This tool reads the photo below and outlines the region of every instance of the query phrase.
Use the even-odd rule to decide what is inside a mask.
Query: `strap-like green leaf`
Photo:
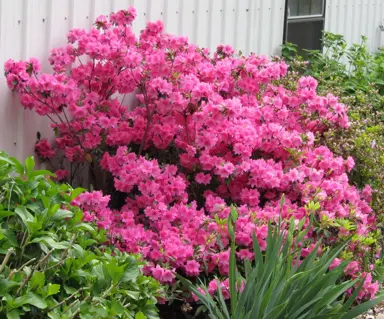
[[[382,293],[374,299],[363,303],[355,307],[354,307],[343,316],[342,319],[346,319],[355,318],[360,315],[372,308],[384,300],[384,293]]]

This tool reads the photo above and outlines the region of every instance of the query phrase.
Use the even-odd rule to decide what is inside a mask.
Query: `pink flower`
[[[192,299],[196,302],[200,300],[196,295],[192,293]],[[197,288],[197,289],[201,294],[205,295],[207,293],[200,287]]]
[[[233,164],[231,163],[224,163],[224,164],[216,168],[217,175],[218,175],[223,178],[227,178],[228,177],[234,172],[234,168],[235,168]]]
[[[217,283],[217,281],[219,280],[215,279],[211,281],[210,281],[208,285],[208,290],[211,295],[214,295],[216,292],[218,288]]]
[[[210,183],[211,179],[211,175],[202,173],[198,173],[195,177],[195,179],[197,183],[206,185]]]
[[[55,171],[56,179],[56,180],[60,181],[64,179],[68,176],[68,171],[66,170],[60,169]]]
[[[350,172],[353,168],[355,166],[355,162],[352,157],[349,156],[346,161],[346,163],[347,171]]]
[[[153,277],[163,283],[171,283],[175,277],[175,276],[172,271],[163,268],[158,265],[157,264],[155,268],[154,266],[151,270]]]
[[[47,139],[42,139],[35,144],[35,150],[39,156],[43,159],[51,159],[55,154],[55,152],[51,147]]]
[[[332,262],[329,267],[330,270],[332,270],[340,265],[340,264],[342,260],[338,258],[335,258]]]
[[[200,273],[200,264],[197,262],[193,260],[188,260],[185,266],[185,269],[188,276],[198,276]]]

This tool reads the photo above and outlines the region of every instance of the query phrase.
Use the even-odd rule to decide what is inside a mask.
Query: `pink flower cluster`
[[[345,269],[345,273],[353,279],[359,278],[360,277],[364,278],[364,282],[363,286],[358,295],[358,299],[368,298],[373,299],[379,290],[379,285],[378,281],[372,280],[372,274],[369,272],[363,272],[360,266],[357,261],[352,261]],[[342,260],[336,257],[330,266],[330,269],[334,269],[341,264]],[[371,265],[370,270],[373,270],[373,267]],[[349,293],[353,292],[350,288]],[[359,283],[355,285],[359,287]]]
[[[212,295],[216,294],[217,291],[219,287],[222,293],[224,299],[229,299],[230,297],[229,283],[229,279],[228,278],[222,281],[221,281],[216,278],[209,282],[207,289],[209,294]],[[243,291],[245,286],[245,282],[243,280],[240,287],[237,286],[237,291]],[[204,294],[205,296],[206,292],[203,289],[199,287],[198,289],[200,293]],[[199,299],[196,295],[192,295],[193,300],[198,301]]]
[[[55,147],[63,151],[67,160],[73,163],[100,161],[101,167],[113,175],[115,189],[126,194],[125,204],[118,209],[108,208],[109,197],[99,192],[82,194],[75,202],[85,211],[85,221],[96,221],[99,226],[108,230],[112,242],[120,249],[142,254],[148,262],[146,272],[163,282],[173,283],[175,270],[196,277],[202,273],[227,275],[229,262],[229,240],[227,221],[232,203],[238,206],[239,217],[236,226],[237,255],[239,259],[252,258],[252,235],[254,231],[262,248],[266,246],[267,221],[294,217],[296,222],[313,214],[320,224],[324,215],[329,222],[347,218],[357,230],[336,228],[324,243],[331,245],[353,233],[359,237],[347,248],[358,258],[371,249],[359,240],[376,229],[374,215],[367,201],[370,195],[368,188],[362,194],[348,183],[347,173],[353,168],[354,160],[335,157],[330,150],[315,143],[315,136],[334,126],[349,128],[346,109],[334,95],[320,96],[316,93],[317,81],[310,77],[302,77],[293,90],[282,86],[288,67],[283,61],[271,61],[261,55],[238,56],[230,46],[219,46],[213,54],[188,42],[187,38],[164,34],[162,22],[149,22],[138,38],[132,31],[131,24],[136,15],[133,7],[111,15],[109,19],[103,16],[98,18],[93,29],[89,31],[74,29],[68,33],[68,46],[53,50],[49,59],[54,71],[53,75],[40,73],[40,68],[35,59],[24,62],[6,61],[5,72],[9,87],[20,94],[22,106],[52,118],[52,127],[56,130]],[[35,147],[42,158],[50,158],[55,154],[45,140]],[[126,94],[136,97],[136,103],[124,104]],[[312,231],[307,235],[316,240],[319,233]],[[284,208],[279,207],[283,193],[285,197]],[[361,298],[373,295],[369,288]],[[313,201],[320,206],[314,210],[310,208]]]

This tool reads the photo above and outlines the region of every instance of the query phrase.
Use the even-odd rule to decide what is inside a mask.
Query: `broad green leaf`
[[[28,178],[29,177],[31,176],[29,175],[32,171],[35,166],[35,162],[33,157],[28,157],[27,159],[26,157],[25,164],[25,170],[27,174]]]
[[[17,310],[15,309],[11,311],[6,313],[7,317],[7,319],[20,319],[20,315],[21,313]]]
[[[9,245],[15,248],[18,248],[19,246],[15,233],[11,230],[10,229],[6,229],[0,228],[0,233],[6,238],[7,238]]]
[[[53,220],[61,220],[66,218],[70,218],[73,217],[74,214],[71,211],[63,209],[58,209],[57,211],[52,217]]]
[[[21,175],[24,173],[24,168],[22,164],[19,161],[12,157],[7,158],[9,157],[0,156],[0,163],[3,162],[4,162],[11,165],[12,166],[14,166],[17,172]]]
[[[20,285],[19,283],[11,280],[5,279],[0,279],[0,296],[4,296],[9,290]]]
[[[69,295],[71,295],[77,291],[78,290],[74,288],[69,286],[64,285],[64,291]]]
[[[113,299],[111,302],[111,307],[112,311],[116,314],[118,314],[120,315],[124,313],[125,309],[123,306],[119,301],[120,300]]]
[[[45,297],[46,297],[57,294],[60,290],[60,287],[62,287],[58,284],[51,284],[51,283],[46,287],[47,289],[47,293]]]
[[[37,217],[34,217],[34,220],[32,222],[28,221],[27,222],[27,228],[31,234],[32,237],[35,233],[43,228],[43,224],[42,221],[37,219]]]
[[[123,271],[123,274],[120,280],[122,283],[130,281],[133,281],[139,276],[140,272],[139,267],[138,269],[137,264],[129,264],[128,267],[127,265]]]
[[[137,314],[136,312],[135,319],[147,319],[147,318],[144,314],[143,312],[138,312]]]
[[[69,242],[56,242],[52,237],[44,236],[43,237],[39,237],[35,238],[30,242],[33,243],[44,243],[48,246],[52,248],[59,249],[67,249],[69,246]]]
[[[32,276],[29,282],[29,288],[33,290],[37,288],[41,288],[44,286],[45,282],[45,273],[39,271],[35,271]]]
[[[90,224],[85,223],[81,223],[77,225],[73,228],[81,230],[87,230],[91,232],[95,231],[95,228]]]
[[[28,298],[27,303],[32,305],[40,309],[44,309],[47,308],[47,304],[45,300],[40,296],[31,292],[29,293],[28,294]]]
[[[34,219],[33,215],[29,212],[25,206],[21,206],[21,205],[15,208],[15,212],[22,220],[26,227],[28,227],[28,222],[33,222],[34,220]]]
[[[139,300],[140,296],[140,292],[136,291],[126,290],[125,293],[127,295],[134,300]]]
[[[0,212],[0,218],[1,218],[12,216],[16,214],[12,211],[2,210]]]
[[[39,176],[47,176],[47,175],[52,177],[56,177],[57,176],[53,173],[47,170],[35,170],[31,172],[28,175],[29,178],[33,178]]]
[[[123,277],[125,271],[126,265],[119,266],[116,261],[117,260],[112,260],[112,261],[105,265],[105,267],[108,273],[112,280],[115,284]]]
[[[47,303],[46,302],[42,297],[37,295],[37,294],[30,292],[28,292],[28,293],[22,296],[15,299],[15,303],[14,304],[17,308],[26,304],[29,304],[34,306],[40,309],[44,309],[47,307]]]

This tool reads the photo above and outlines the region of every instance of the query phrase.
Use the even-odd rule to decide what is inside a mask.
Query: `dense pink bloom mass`
[[[90,32],[74,29],[68,33],[68,46],[53,50],[49,60],[54,70],[54,74],[41,74],[39,65],[35,59],[24,62],[7,61],[4,67],[9,88],[20,93],[22,106],[50,117],[57,135],[55,142],[56,148],[62,150],[69,161],[74,163],[100,161],[101,167],[113,176],[115,190],[127,194],[124,206],[112,209],[108,207],[109,197],[99,192],[85,193],[74,201],[85,210],[85,221],[95,222],[108,231],[111,241],[122,250],[141,253],[148,262],[146,272],[165,283],[174,283],[176,270],[192,277],[204,273],[227,276],[229,264],[229,240],[227,221],[231,203],[238,206],[239,217],[236,224],[237,255],[239,259],[252,258],[252,235],[254,231],[262,249],[266,248],[267,220],[277,220],[281,213],[284,219],[294,218],[297,222],[314,214],[316,223],[307,236],[315,240],[324,236],[324,248],[354,234],[354,239],[347,249],[359,261],[366,252],[375,250],[364,239],[375,231],[375,216],[369,205],[370,188],[361,193],[348,183],[347,173],[353,169],[353,158],[344,159],[336,156],[326,147],[316,144],[315,137],[332,127],[348,128],[349,124],[345,108],[334,95],[320,96],[316,93],[317,81],[310,77],[302,77],[292,90],[284,86],[288,66],[282,61],[272,61],[263,56],[240,56],[229,46],[219,46],[213,54],[187,42],[187,38],[164,34],[162,22],[150,22],[137,38],[130,26],[137,12],[132,8],[111,15],[109,19],[101,15]],[[37,152],[44,158],[51,158],[55,153],[45,139],[36,145]],[[373,297],[378,284],[366,276],[365,289],[360,298]],[[124,104],[126,94],[133,94],[137,99],[137,106]],[[369,270],[357,261],[354,276]],[[285,197],[284,206],[280,207],[283,193]],[[313,244],[302,253],[310,253]],[[227,287],[227,281],[223,280],[223,288]]]

